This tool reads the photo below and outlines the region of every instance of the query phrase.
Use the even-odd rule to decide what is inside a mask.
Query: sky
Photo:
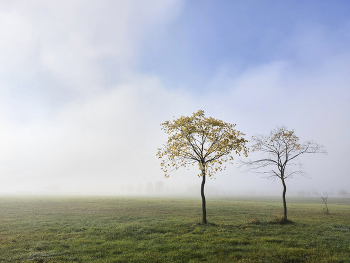
[[[199,195],[201,181],[196,170],[181,169],[165,180],[156,155],[157,151],[167,140],[159,124],[174,117],[187,116],[201,109],[209,116],[237,125],[236,129],[246,134],[248,140],[255,134],[267,134],[277,126],[284,125],[294,130],[300,141],[312,140],[324,146],[329,155],[315,154],[302,156],[301,160],[308,176],[287,180],[288,192],[312,191],[336,193],[342,188],[350,193],[350,73],[350,3],[346,1],[282,1],[134,0],[78,0],[42,1],[0,0],[0,193],[38,192],[81,193],[128,193],[143,193],[149,183],[163,182],[165,192],[182,191]],[[262,178],[233,164],[206,183],[207,191],[239,193],[250,192],[281,194],[281,181]]]

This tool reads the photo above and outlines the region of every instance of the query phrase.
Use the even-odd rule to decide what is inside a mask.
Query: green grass
[[[288,214],[293,223],[282,225],[273,223],[275,216],[281,216],[282,210],[281,199],[244,199],[240,198],[220,199],[207,198],[208,225],[201,225],[201,204],[199,199],[182,199],[95,197],[0,197],[0,262],[183,262],[350,262],[350,200],[342,199],[334,199],[329,201],[330,216],[322,213],[323,205],[320,199],[288,199]]]

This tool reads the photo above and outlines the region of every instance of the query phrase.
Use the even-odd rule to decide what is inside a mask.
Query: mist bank
[[[49,185],[44,191],[26,191],[0,192],[0,196],[37,196],[50,195],[67,196],[74,195],[115,196],[143,196],[166,197],[200,197],[200,185],[191,184],[183,187],[168,185],[161,181],[157,181],[155,182],[149,182],[145,184],[140,183],[132,185],[132,184],[116,186],[114,191],[67,191],[61,190],[59,186],[55,184]],[[235,197],[239,196],[246,197],[275,197],[273,196],[280,197],[282,193],[282,190],[268,190],[254,189],[242,190],[223,188],[209,185],[205,187],[205,195],[208,197]],[[292,197],[310,198],[323,196],[327,196],[331,198],[350,198],[350,192],[343,188],[339,189],[331,189],[328,191],[314,189],[295,189],[287,190],[287,196]]]

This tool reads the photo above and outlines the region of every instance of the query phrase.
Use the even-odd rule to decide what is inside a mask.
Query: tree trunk
[[[281,181],[282,179],[283,188],[283,192],[282,196],[283,200],[284,214],[283,221],[286,222],[287,222],[287,213],[286,198],[286,185],[283,177],[282,175]]]
[[[202,205],[202,214],[203,212],[202,222],[203,224],[207,224],[206,213],[206,202],[204,193],[205,177],[205,169],[203,169],[202,172],[202,178],[201,189]]]

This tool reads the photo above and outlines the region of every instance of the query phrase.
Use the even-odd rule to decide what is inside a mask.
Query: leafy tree
[[[210,117],[206,118],[203,110],[200,110],[189,117],[183,116],[172,121],[167,121],[161,124],[163,130],[169,135],[168,140],[163,148],[159,148],[157,154],[158,158],[162,160],[160,165],[165,174],[165,177],[169,177],[170,173],[181,167],[188,167],[197,163],[199,167],[200,172],[197,176],[202,177],[201,190],[203,216],[202,221],[203,225],[207,223],[206,214],[206,204],[204,192],[204,188],[206,176],[211,177],[218,171],[225,169],[224,163],[233,161],[232,151],[239,155],[241,151],[247,156],[248,150],[245,146],[247,141],[242,137],[244,134],[234,129],[235,124],[230,124]]]
[[[257,151],[265,155],[265,158],[252,161],[242,162],[242,164],[247,166],[249,170],[261,174],[267,174],[268,176],[277,177],[281,180],[283,187],[283,193],[282,195],[284,211],[284,215],[281,222],[287,222],[286,190],[287,190],[285,179],[292,177],[297,174],[302,175],[306,173],[302,169],[302,164],[298,161],[298,157],[306,153],[322,153],[326,154],[326,152],[322,146],[312,141],[307,141],[301,144],[298,137],[294,134],[294,130],[288,130],[284,125],[271,131],[269,135],[259,135],[251,137],[254,144],[252,147],[252,152]],[[299,167],[296,169],[290,169],[287,167]]]

